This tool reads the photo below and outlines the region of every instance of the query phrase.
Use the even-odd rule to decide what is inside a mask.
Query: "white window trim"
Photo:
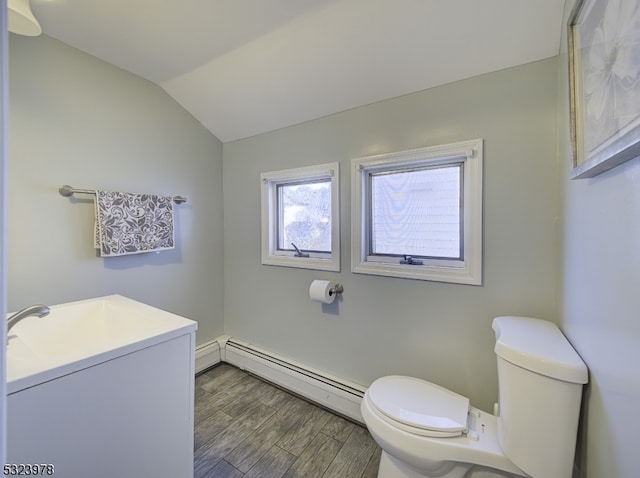
[[[357,273],[472,285],[482,285],[482,203],[483,139],[467,141],[387,154],[352,159],[351,192],[352,219],[351,228],[351,271]],[[366,257],[368,234],[366,220],[367,208],[364,183],[367,173],[382,170],[398,165],[410,163],[414,166],[432,166],[462,161],[464,162],[463,192],[464,198],[463,208],[464,212],[463,223],[464,233],[463,250],[464,261],[432,260],[424,261],[424,265],[405,265],[397,263],[381,262],[371,257]]]
[[[262,264],[318,270],[335,271],[340,271],[340,215],[339,192],[339,162],[334,163],[261,173],[261,220]],[[296,257],[292,251],[279,251],[277,245],[277,216],[276,185],[304,181],[311,181],[319,179],[331,179],[331,253],[309,253],[311,257]]]

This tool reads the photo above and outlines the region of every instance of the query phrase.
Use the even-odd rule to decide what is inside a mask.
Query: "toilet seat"
[[[437,385],[417,378],[402,376],[386,376],[375,381],[367,391],[367,399],[380,416],[402,430],[416,435],[434,437],[457,437],[467,430],[467,417],[469,409],[469,399]]]

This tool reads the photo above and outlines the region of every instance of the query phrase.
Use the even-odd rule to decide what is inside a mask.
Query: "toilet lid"
[[[370,402],[379,411],[387,417],[400,423],[425,432],[420,434],[429,435],[432,431],[434,436],[457,436],[467,429],[467,416],[469,409],[469,399],[432,383],[416,378],[401,376],[388,376],[376,380],[369,388],[367,392]]]

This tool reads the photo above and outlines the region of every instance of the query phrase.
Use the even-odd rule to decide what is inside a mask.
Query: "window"
[[[262,190],[262,264],[336,271],[340,270],[339,239],[339,163],[321,165],[271,172],[261,174]]]
[[[352,272],[477,285],[481,284],[482,246],[482,139],[357,159],[352,160]]]

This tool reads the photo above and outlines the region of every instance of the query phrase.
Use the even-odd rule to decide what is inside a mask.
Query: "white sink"
[[[162,342],[197,328],[197,323],[188,319],[118,295],[97,298],[51,306],[51,313],[44,317],[27,317],[12,327],[8,334],[7,357],[7,381],[8,393],[13,393],[27,387],[62,376],[139,349]]]

